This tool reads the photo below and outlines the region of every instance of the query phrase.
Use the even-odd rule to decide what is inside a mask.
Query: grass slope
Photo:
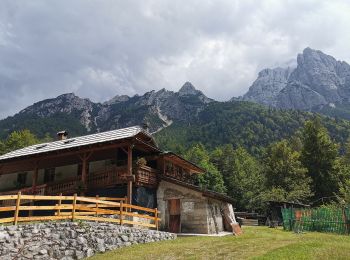
[[[174,241],[168,241],[146,244],[142,244],[116,250],[102,254],[95,255],[91,260],[118,259],[350,259],[350,237],[340,235],[316,233],[297,234],[279,229],[270,229],[266,227],[244,227],[244,235],[237,237],[232,236],[220,237],[193,237],[179,238]]]

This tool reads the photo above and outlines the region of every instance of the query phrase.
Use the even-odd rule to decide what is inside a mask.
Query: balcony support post
[[[127,187],[127,202],[128,204],[132,204],[132,189],[133,185],[132,174],[132,146],[128,146],[127,153],[128,151],[127,169],[128,176]]]
[[[82,170],[81,179],[83,187],[82,188],[81,195],[84,195],[84,192],[86,188],[87,184],[87,160],[85,157],[82,161]]]
[[[36,193],[36,188],[38,180],[38,173],[39,169],[38,164],[39,164],[37,160],[35,163],[35,167],[32,177],[32,194],[35,195]],[[31,209],[28,214],[29,216],[33,216],[33,212]],[[34,206],[34,202],[32,199],[30,202],[30,206]]]
[[[82,167],[81,178],[82,186],[83,186],[81,191],[81,195],[85,195],[84,194],[86,190],[88,185],[87,181],[88,167],[88,159],[91,157],[92,153],[93,152],[88,152],[90,153],[85,153],[81,156],[79,156],[82,162]]]
[[[38,162],[35,163],[35,167],[32,177],[32,191],[33,195],[35,193],[38,180],[38,170],[39,172]]]

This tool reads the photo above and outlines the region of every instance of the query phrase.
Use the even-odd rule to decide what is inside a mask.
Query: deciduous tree
[[[307,176],[307,169],[302,166],[299,153],[291,149],[286,140],[281,141],[271,145],[267,150],[267,155],[264,161],[265,184],[266,192],[265,190],[264,200],[277,200],[296,201],[303,202],[308,199],[312,195],[310,187],[311,178]]]

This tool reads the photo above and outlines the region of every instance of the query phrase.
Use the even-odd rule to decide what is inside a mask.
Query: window
[[[23,172],[25,173],[19,173],[17,176],[17,185],[20,187],[24,187],[26,183],[27,179],[27,172]]]
[[[45,169],[44,174],[44,183],[54,182],[55,176],[55,168],[47,168],[49,169]]]

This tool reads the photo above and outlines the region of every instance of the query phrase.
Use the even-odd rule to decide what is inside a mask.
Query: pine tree
[[[0,155],[4,154],[6,151],[6,147],[4,143],[4,141],[3,143],[0,139]]]
[[[303,147],[301,153],[301,159],[303,166],[307,169],[308,173],[312,180],[312,190],[314,193],[314,198],[319,199],[325,197],[333,197],[339,190],[339,173],[336,169],[337,165],[338,145],[332,142],[327,130],[322,125],[319,118],[314,118],[314,119],[306,122],[302,132],[302,139]]]

